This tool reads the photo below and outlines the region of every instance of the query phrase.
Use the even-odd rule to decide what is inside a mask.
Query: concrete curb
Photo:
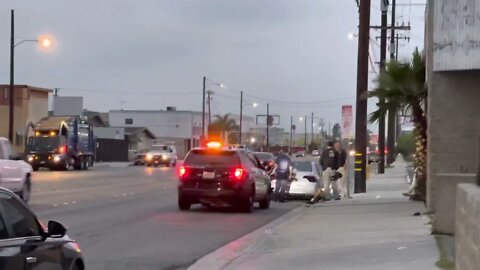
[[[254,231],[243,236],[217,249],[211,253],[201,258],[188,268],[188,270],[202,270],[207,269],[212,270],[223,269],[236,259],[246,253],[249,249],[253,247],[257,241],[270,233],[275,228],[285,223],[291,219],[297,216],[308,208],[300,206]]]

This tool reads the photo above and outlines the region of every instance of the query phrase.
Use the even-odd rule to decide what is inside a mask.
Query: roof
[[[186,114],[191,114],[202,115],[202,112],[193,111],[185,110],[176,110],[172,111],[162,110],[111,110],[108,112],[113,113],[168,113],[173,114],[177,113]]]
[[[83,115],[87,117],[87,121],[92,120],[90,119],[95,119],[104,127],[108,126],[108,113],[107,116],[107,120],[105,117],[105,113],[101,113],[93,111],[85,110],[84,108],[83,113]]]
[[[146,135],[152,139],[153,139],[157,138],[155,136],[148,128],[144,127],[124,127],[123,126],[125,135],[129,136],[132,135],[142,132],[145,132]]]
[[[23,85],[15,84],[14,87],[17,88],[27,88],[34,91],[38,91],[43,92],[52,93],[53,91],[54,90],[50,89],[38,87],[27,85]],[[10,85],[6,84],[0,84],[0,87],[4,88],[6,87],[10,87]]]

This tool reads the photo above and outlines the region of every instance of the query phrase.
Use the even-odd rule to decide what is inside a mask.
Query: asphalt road
[[[185,269],[196,260],[225,244],[258,228],[296,207],[299,202],[291,202],[283,204],[273,203],[271,209],[267,210],[256,209],[253,214],[237,213],[230,209],[208,209],[198,206],[187,212],[180,212],[177,207],[176,180],[174,169],[166,168],[127,167],[120,168],[105,167],[96,167],[88,171],[79,171],[57,172],[43,171],[35,172],[33,176],[33,189],[32,200],[30,204],[42,221],[55,220],[62,222],[68,227],[68,235],[78,241],[86,259],[87,269],[133,269],[137,270],[148,269]]]

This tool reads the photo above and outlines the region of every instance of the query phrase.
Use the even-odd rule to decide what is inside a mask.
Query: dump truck
[[[77,170],[86,170],[93,165],[95,158],[95,150],[96,144],[93,129],[87,122],[87,118],[82,116],[52,116],[43,118],[35,125],[32,135],[28,137],[27,150],[27,161],[35,171],[42,167],[48,168],[52,170],[69,170],[70,166]]]

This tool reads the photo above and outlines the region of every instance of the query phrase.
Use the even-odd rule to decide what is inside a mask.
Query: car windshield
[[[255,154],[255,155],[259,160],[263,162],[264,161],[270,161],[275,159],[273,154],[270,153],[258,152],[256,153]]]
[[[213,166],[234,166],[238,164],[239,160],[238,156],[235,151],[223,151],[201,150],[192,150],[186,157],[184,163],[187,166],[204,166],[208,165]]]
[[[293,161],[292,163],[294,168],[298,169],[297,170],[297,171],[308,172],[312,172],[313,170],[312,166],[312,162],[306,161]]]
[[[60,138],[57,136],[49,136],[47,137],[30,137],[28,140],[28,150],[34,152],[48,152],[56,150],[59,147],[60,143]]]
[[[168,152],[169,148],[168,146],[162,145],[153,145],[151,148],[152,151],[167,152]]]

